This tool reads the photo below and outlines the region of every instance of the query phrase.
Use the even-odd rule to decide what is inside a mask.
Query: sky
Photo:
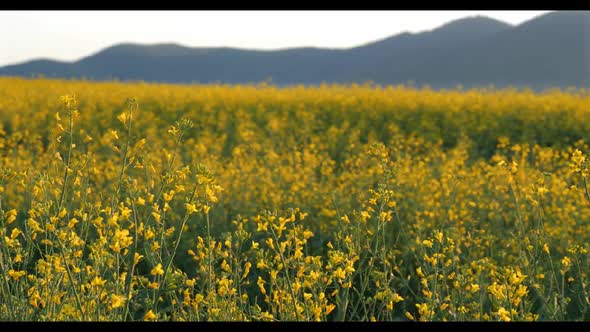
[[[222,46],[253,49],[276,49],[307,46],[333,48],[347,48],[384,38],[403,32],[418,32],[433,29],[450,21],[469,16],[483,15],[516,25],[549,11],[0,11],[0,43],[3,47],[0,53],[0,66],[19,63],[34,59],[45,58],[64,61],[74,61],[118,43],[129,42],[146,44],[161,43],[175,43],[192,47],[217,47]]]

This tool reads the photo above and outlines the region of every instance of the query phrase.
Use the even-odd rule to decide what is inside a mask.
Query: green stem
[[[281,251],[280,250],[280,246],[279,241],[273,229],[272,225],[270,225],[271,234],[272,234],[275,241],[277,247],[276,251],[279,255],[284,266],[285,271],[285,275],[287,279],[288,286],[292,299],[293,303],[293,307],[297,321],[300,321],[300,317],[297,309],[296,302],[296,297],[293,289],[291,283],[287,264]]]
[[[73,114],[70,109],[69,116],[69,139],[68,152],[66,162],[66,167],[64,173],[64,177],[59,201],[57,210],[56,215],[58,215],[62,207],[63,202],[65,197],[66,186],[68,178],[71,161],[71,156],[73,140]]]
[[[159,299],[162,289],[163,289],[167,279],[168,272],[173,262],[173,260],[177,252],[181,239],[184,228],[191,214],[187,211],[185,214],[177,239],[175,243],[174,249],[171,255],[164,271],[163,280],[161,285],[158,290],[158,296],[155,298]],[[198,185],[199,184],[195,184],[193,191],[189,200],[191,204],[197,189]]]

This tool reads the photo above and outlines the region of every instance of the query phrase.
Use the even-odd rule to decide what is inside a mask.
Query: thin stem
[[[132,110],[133,105],[128,105],[128,112],[129,114],[128,119],[128,125],[127,138],[124,149],[123,154],[123,160],[120,171],[118,177],[117,187],[111,199],[111,212],[114,208],[114,202],[119,193],[121,188],[122,178],[126,167],[129,147],[130,146],[132,123]]]
[[[69,116],[69,141],[67,157],[66,162],[66,167],[64,172],[64,176],[61,193],[57,211],[55,215],[58,215],[60,210],[61,210],[65,195],[67,180],[68,180],[69,170],[71,162],[71,156],[73,141],[73,114],[70,109]]]
[[[157,298],[159,299],[162,289],[163,289],[167,279],[166,278],[169,270],[173,262],[173,260],[177,252],[180,243],[184,228],[190,216],[189,211],[186,211],[183,220],[177,239],[175,243],[174,249],[171,255],[164,271],[163,279],[161,287],[158,290],[158,294]],[[191,203],[195,195],[198,185],[199,184],[195,184],[193,191],[189,200],[189,203]]]
[[[72,285],[72,289],[74,293],[76,301],[78,305],[78,308],[82,316],[82,319],[84,319],[84,312],[80,298],[74,282],[74,279],[70,269],[67,263],[67,259],[66,259],[64,251],[64,247],[58,235],[56,239],[60,247],[60,253],[64,263],[64,265],[68,274],[69,279]]]
[[[134,238],[135,236],[133,250],[131,254],[132,260],[131,268],[127,275],[125,287],[126,289],[125,307],[123,315],[123,320],[126,320],[129,310],[129,300],[132,288],[131,282],[133,275],[135,271],[135,254],[137,253],[138,239],[138,232],[137,211],[136,206],[134,201],[132,199],[132,204],[134,224]]]
[[[584,181],[585,189],[586,198],[587,198],[589,202],[590,200],[590,190],[588,184],[587,178],[585,177],[583,177]]]
[[[10,320],[14,320],[14,316],[12,299],[12,295],[10,292],[10,287],[8,283],[9,278],[6,273],[8,269],[4,264],[4,263],[3,259],[1,259],[4,255],[4,252],[3,254],[0,258],[0,268],[2,269],[2,284],[3,292],[5,292],[6,296],[5,298],[8,298],[7,305],[9,310],[9,314]],[[0,241],[2,241],[2,249],[6,248],[6,244],[4,242],[3,238],[0,238]],[[11,256],[7,255],[6,256],[9,261],[10,257]],[[6,287],[6,290],[3,289]]]
[[[272,225],[268,228],[270,228],[271,232],[276,243],[277,249],[275,250],[279,255],[284,266],[285,271],[285,275],[287,279],[288,286],[292,299],[293,303],[293,307],[297,321],[300,321],[300,317],[297,309],[296,302],[296,297],[290,281],[288,267],[285,259],[280,249],[279,241],[273,229]]]
[[[210,224],[209,213],[206,214],[207,230],[207,235],[208,257],[208,269],[209,289],[209,294],[213,288],[212,283],[212,264],[211,247],[211,243]]]

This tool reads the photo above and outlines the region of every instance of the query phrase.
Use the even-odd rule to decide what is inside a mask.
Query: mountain
[[[448,52],[438,52],[436,56],[429,55],[427,59],[414,61],[413,66],[400,67],[391,67],[387,70],[382,68],[379,72],[373,72],[376,82],[386,82],[394,75],[414,80],[418,84],[431,84],[435,86],[460,84],[467,81],[469,85],[526,86],[537,88],[576,86],[590,86],[590,16],[590,12],[553,12],[492,35],[487,38],[464,44]]]
[[[548,13],[516,26],[482,16],[465,18],[451,22],[432,30],[418,33],[404,33],[348,49],[296,48],[270,51],[224,48],[191,48],[173,44],[142,45],[138,44],[122,44],[113,46],[71,63],[43,59],[0,68],[0,75],[29,77],[36,74],[66,78],[81,77],[97,80],[111,79],[182,83],[200,82],[245,83],[260,82],[270,78],[277,85],[363,82],[372,81],[381,84],[394,84],[412,82],[417,85],[429,85],[436,88],[453,87],[460,84],[466,87],[488,85],[538,88],[575,86],[590,87],[590,11],[564,11]]]

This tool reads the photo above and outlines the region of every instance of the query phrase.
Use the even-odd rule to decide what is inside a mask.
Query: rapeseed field
[[[0,319],[14,321],[261,321],[481,321],[590,320],[590,203],[589,172],[590,94],[582,90],[535,92],[491,89],[438,91],[397,86],[351,85],[296,86],[280,88],[269,85],[181,85],[0,78]]]

